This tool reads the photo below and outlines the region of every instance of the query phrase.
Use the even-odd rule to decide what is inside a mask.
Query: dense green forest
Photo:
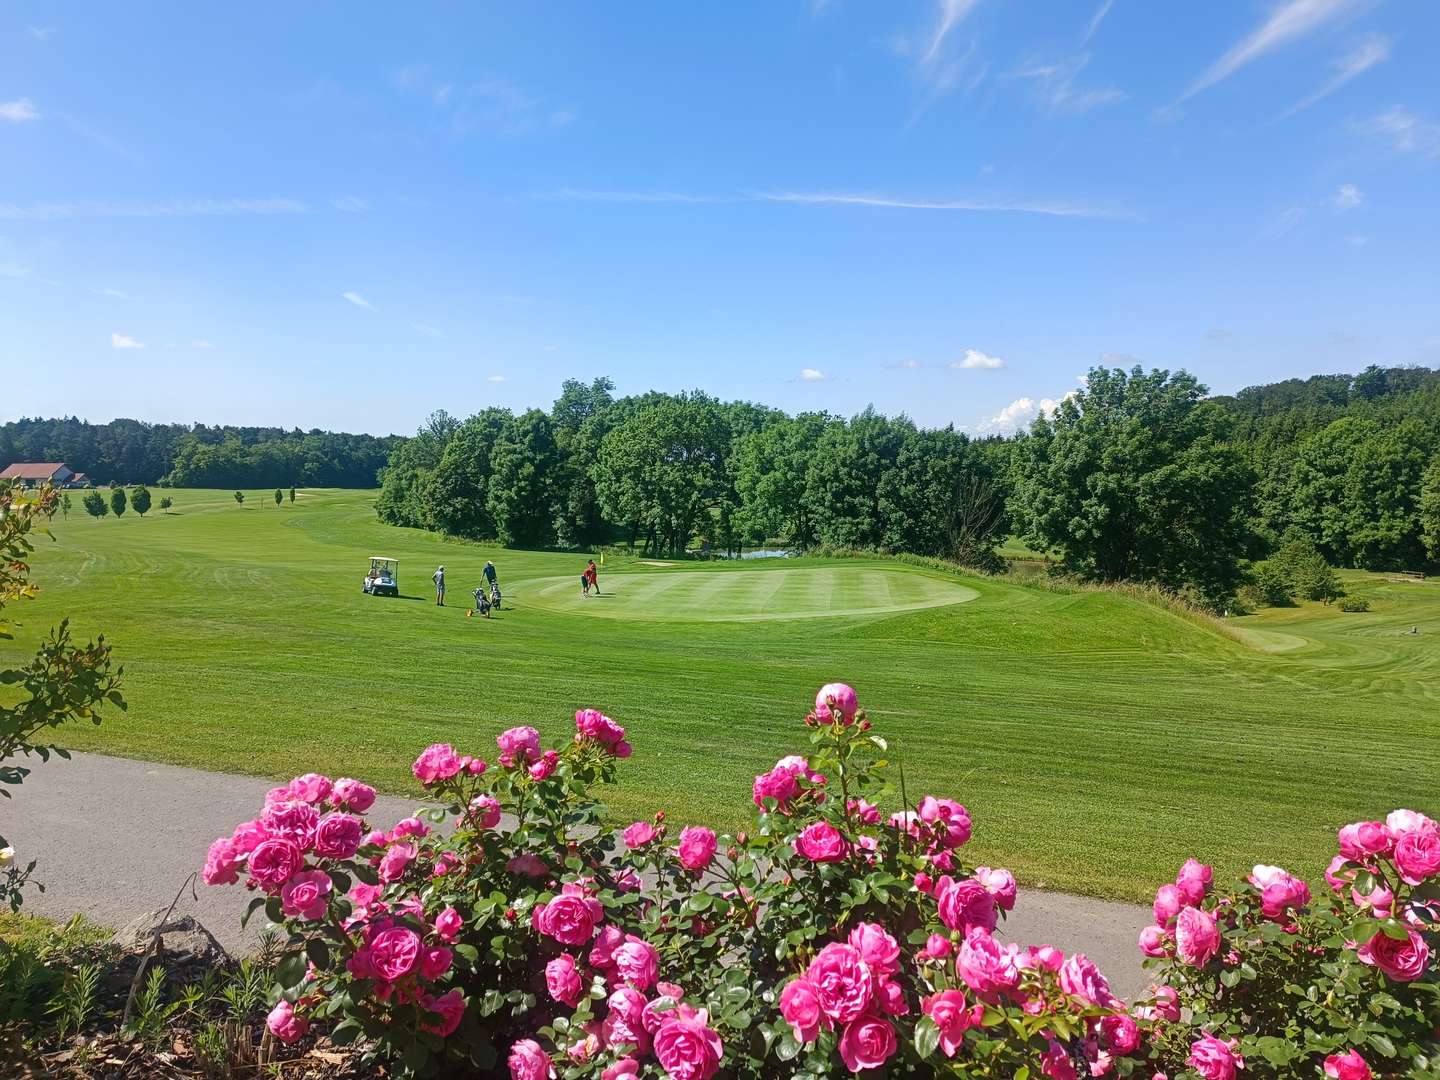
[[[527,547],[641,543],[650,551],[677,555],[695,542],[720,552],[774,541],[797,548],[851,548],[933,555],[993,567],[997,543],[1013,530],[1087,580],[1150,582],[1212,607],[1224,606],[1266,556],[1284,551],[1289,565],[1315,552],[1329,564],[1393,570],[1433,567],[1440,553],[1440,372],[1419,368],[1381,369],[1278,383],[1215,398],[1187,372],[1130,370],[1095,368],[1082,390],[1016,438],[971,439],[952,428],[928,429],[869,410],[848,419],[821,413],[787,414],[748,402],[724,402],[700,392],[614,397],[611,380],[568,381],[550,411],[488,409],[463,421],[438,411],[415,437],[398,446],[381,475],[380,516],[387,522]]]
[[[404,440],[400,438],[262,427],[150,424],[124,418],[97,425],[73,417],[60,419],[21,419],[0,425],[0,468],[17,461],[63,462],[98,483],[155,483],[180,487],[256,487],[296,486],[372,487],[391,450]]]

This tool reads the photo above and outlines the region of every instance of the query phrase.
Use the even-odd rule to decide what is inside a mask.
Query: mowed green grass
[[[977,821],[970,857],[1014,869],[1027,884],[1141,900],[1191,853],[1238,874],[1255,862],[1280,862],[1314,878],[1328,861],[1337,825],[1405,805],[1440,816],[1440,584],[1388,584],[1382,576],[1349,575],[1348,588],[1371,599],[1374,611],[1350,616],[1314,604],[1242,619],[1247,644],[1140,601],[1102,591],[1054,592],[999,579],[951,576],[879,561],[766,560],[733,564],[646,565],[635,559],[606,560],[599,598],[579,598],[580,556],[467,545],[377,523],[370,493],[316,491],[279,510],[253,491],[241,509],[228,492],[176,491],[177,514],[93,521],[74,511],[34,559],[42,597],[13,611],[27,621],[16,642],[0,642],[0,660],[20,661],[50,624],[69,613],[79,634],[107,633],[125,667],[129,714],[109,713],[101,727],[67,726],[60,738],[75,748],[283,778],[310,769],[371,779],[390,791],[418,792],[408,764],[434,740],[487,755],[498,730],[530,722],[553,743],[569,738],[576,707],[596,705],[624,724],[636,749],[607,798],[620,821],[666,807],[673,821],[738,826],[749,817],[750,780],[784,754],[805,748],[803,718],[820,683],[851,681],[890,744],[912,797],[928,791],[961,799]],[[399,557],[403,599],[364,597],[359,582],[372,552]],[[464,615],[486,558],[498,564],[507,606],[489,622]],[[429,575],[443,561],[452,604],[437,610],[429,595]],[[103,814],[78,798],[65,812]],[[855,613],[824,618],[825,603]]]

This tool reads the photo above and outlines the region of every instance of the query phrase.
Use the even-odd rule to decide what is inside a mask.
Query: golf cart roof
[[[387,556],[373,555],[369,557],[372,562],[381,561],[383,562],[398,563],[398,559]]]

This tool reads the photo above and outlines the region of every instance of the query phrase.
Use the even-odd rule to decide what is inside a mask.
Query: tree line
[[[25,418],[0,424],[0,469],[15,462],[63,462],[98,483],[147,484],[181,487],[373,487],[392,449],[404,440],[398,437],[261,427],[153,424],[123,418],[99,425],[70,417],[53,419]]]
[[[748,402],[725,402],[701,392],[614,397],[612,380],[567,381],[550,411],[489,408],[463,421],[441,411],[395,449],[382,473],[377,512],[389,523],[522,547],[585,547],[614,542],[638,544],[651,553],[680,554],[696,543],[718,553],[776,541],[789,547],[910,552],[995,569],[997,544],[1012,531],[1084,580],[1148,582],[1214,609],[1225,607],[1268,555],[1282,556],[1268,581],[1298,582],[1292,592],[1329,599],[1338,587],[1314,565],[1393,570],[1434,566],[1440,556],[1440,373],[1420,368],[1383,369],[1261,386],[1216,398],[1188,372],[1096,367],[1080,390],[1015,437],[972,439],[952,427],[929,429],[869,409],[849,419],[822,413],[789,414]]]
[[[905,417],[890,418],[869,410],[848,420],[817,412],[795,415],[747,402],[725,402],[701,392],[614,397],[612,380],[599,377],[588,384],[568,379],[550,411],[487,409],[462,422],[442,411],[434,414],[418,434],[396,449],[383,473],[377,510],[384,521],[515,546],[591,546],[616,541],[643,545],[648,552],[679,555],[696,540],[713,551],[730,553],[774,539],[794,547],[861,548],[912,552],[972,561],[994,561],[993,548],[1007,528],[1001,462],[987,447],[950,428],[923,431]]]

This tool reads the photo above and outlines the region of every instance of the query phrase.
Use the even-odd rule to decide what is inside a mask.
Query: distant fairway
[[[485,756],[504,727],[533,723],[551,744],[570,738],[574,709],[594,704],[625,724],[636,750],[607,799],[621,821],[665,807],[677,823],[699,820],[735,828],[748,818],[752,776],[807,744],[802,719],[823,681],[852,681],[903,771],[910,796],[935,791],[963,800],[977,821],[969,859],[1013,868],[1026,883],[1143,900],[1192,853],[1234,874],[1271,860],[1315,876],[1328,862],[1336,826],[1406,805],[1440,817],[1440,583],[1389,583],[1383,575],[1345,573],[1346,588],[1371,600],[1372,612],[1348,615],[1313,603],[1230,621],[1248,644],[1116,592],[1054,590],[876,560],[785,559],[663,565],[607,554],[600,598],[579,598],[580,554],[504,551],[379,524],[370,492],[311,491],[279,509],[258,491],[238,507],[229,491],[180,491],[175,514],[89,520],[77,507],[33,559],[42,597],[6,611],[25,621],[16,641],[0,641],[0,658],[17,662],[66,613],[81,636],[105,631],[125,667],[130,713],[61,730],[69,747],[277,777],[313,770],[372,779],[394,792],[418,791],[409,763],[428,742],[447,741]],[[486,558],[498,565],[506,607],[491,621],[464,616]],[[359,583],[372,553],[399,557],[401,599],[362,596]],[[428,579],[439,562],[448,569],[450,607],[434,607]]]
[[[578,576],[518,582],[515,593],[537,606],[611,618],[698,621],[745,621],[886,614],[967,602],[981,595],[970,587],[922,573],[890,568],[841,563],[827,567],[744,569],[607,574],[600,578],[600,593],[581,600]]]

